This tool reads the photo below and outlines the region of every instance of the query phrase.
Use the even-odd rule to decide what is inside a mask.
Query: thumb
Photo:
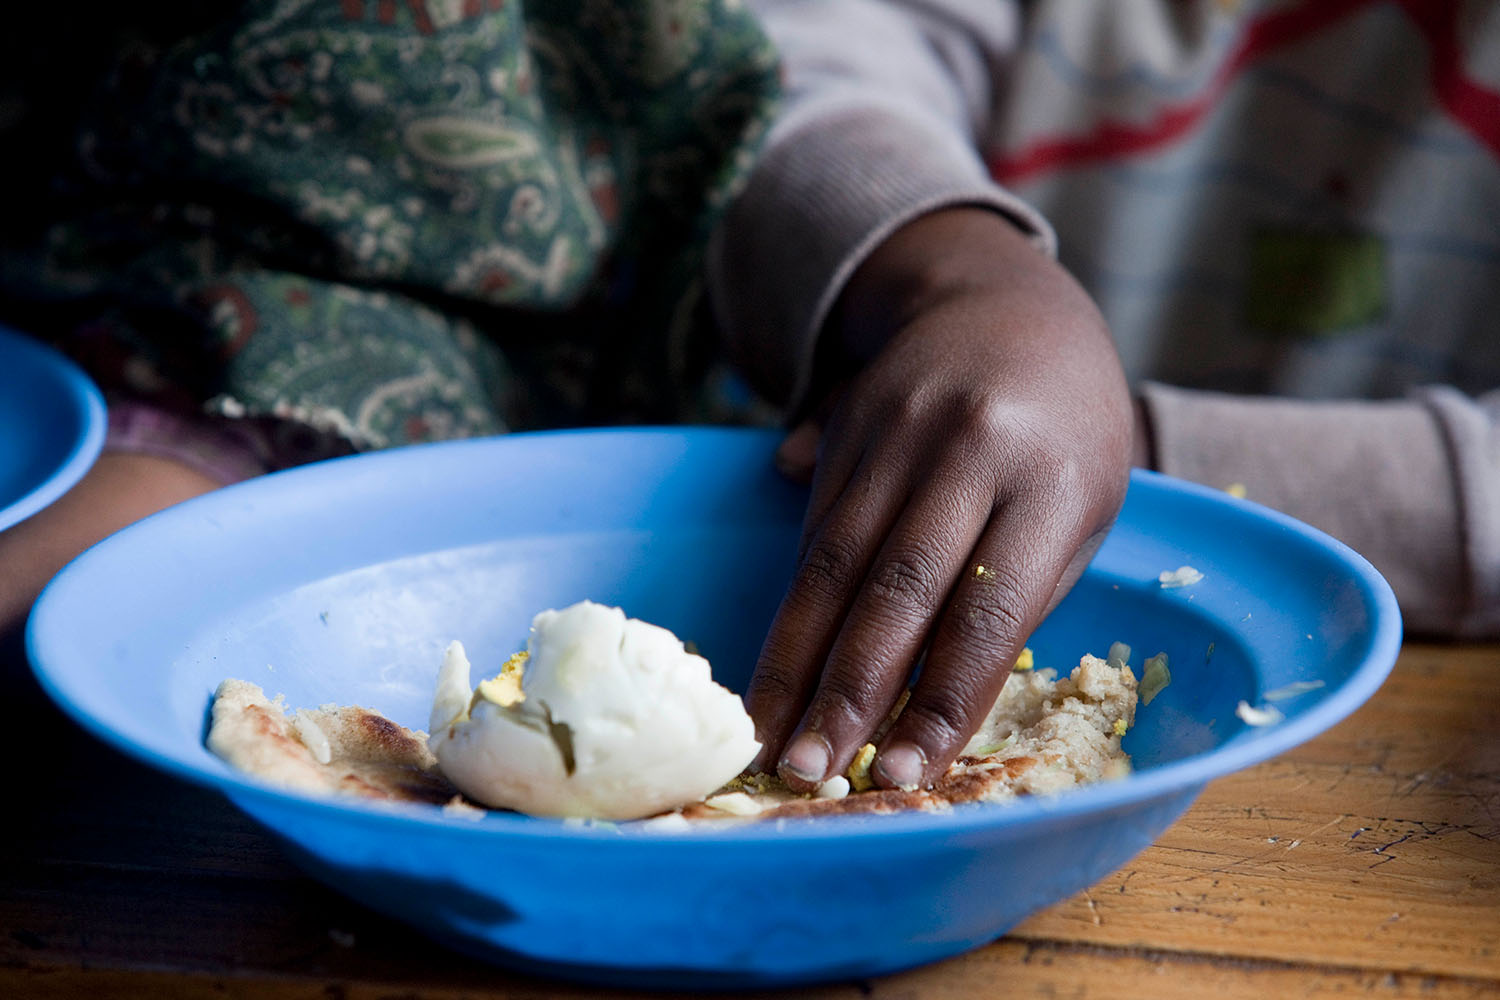
[[[779,471],[790,479],[801,484],[808,484],[812,480],[822,435],[822,428],[819,422],[809,419],[800,424],[787,434],[778,448],[775,459]]]

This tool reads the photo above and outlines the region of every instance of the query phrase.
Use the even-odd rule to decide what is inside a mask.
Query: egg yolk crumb
[[[511,655],[502,666],[500,672],[493,678],[479,682],[475,689],[474,696],[470,706],[470,713],[480,700],[488,701],[503,707],[519,704],[525,700],[525,695],[522,685],[525,666],[529,657],[529,651],[523,650]]]
[[[846,776],[852,789],[857,792],[869,790],[874,787],[870,774],[870,769],[876,753],[876,746],[872,743],[867,743],[858,750],[846,771]]]

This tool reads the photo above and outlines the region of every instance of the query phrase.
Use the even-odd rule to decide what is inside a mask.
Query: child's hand
[[[1124,379],[1105,324],[1081,289],[1000,215],[978,208],[929,214],[902,228],[875,251],[852,279],[826,332],[861,367],[820,411],[827,416],[793,430],[778,455],[786,472],[811,476],[812,493],[804,526],[800,567],[770,630],[745,699],[765,745],[759,763],[803,791],[842,771],[896,701],[925,647],[926,666],[899,721],[882,742],[872,774],[883,787],[927,785],[943,773],[987,713],[1030,632],[1075,581],[1112,522],[1124,497],[1130,457],[1132,413]]]

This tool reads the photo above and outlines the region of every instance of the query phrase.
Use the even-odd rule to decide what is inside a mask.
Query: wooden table
[[[993,997],[1248,998],[1349,995],[1446,999],[1500,994],[1500,645],[1407,646],[1390,680],[1367,706],[1332,732],[1271,762],[1216,782],[1158,844],[1087,892],[1033,917],[1000,942],[945,963],[887,978],[776,994],[784,997],[950,1000]],[[171,781],[102,747],[63,719],[18,670],[14,649],[6,655],[7,720],[10,767],[0,950],[0,997],[188,996],[302,998],[570,998],[602,992],[526,978],[447,953],[298,874],[262,834],[215,795]]]

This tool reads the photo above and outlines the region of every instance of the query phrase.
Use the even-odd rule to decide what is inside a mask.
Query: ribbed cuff
[[[1453,455],[1442,421],[1426,401],[1418,399],[1383,401],[1311,401],[1238,396],[1149,384],[1141,387],[1151,429],[1156,467],[1167,474],[1219,488],[1242,484],[1248,498],[1281,511],[1335,536],[1365,556],[1386,578],[1397,595],[1408,631],[1442,635],[1473,634],[1479,622],[1474,567],[1465,516],[1476,513],[1463,494],[1469,487],[1456,478]]]
[[[1450,453],[1459,498],[1468,593],[1464,612],[1455,633],[1464,637],[1492,637],[1500,634],[1500,392],[1489,395],[1489,413],[1482,405],[1450,387],[1426,387],[1414,394],[1427,405],[1441,424]]]
[[[710,291],[726,337],[727,352],[751,382],[772,401],[795,410],[808,390],[817,337],[842,288],[859,265],[885,238],[910,220],[937,209],[962,205],[989,207],[1006,215],[1050,254],[1056,247],[1051,227],[1035,210],[988,180],[973,150],[964,146],[953,131],[913,117],[894,107],[839,107],[805,119],[791,132],[778,137],[712,237],[709,260]]]

